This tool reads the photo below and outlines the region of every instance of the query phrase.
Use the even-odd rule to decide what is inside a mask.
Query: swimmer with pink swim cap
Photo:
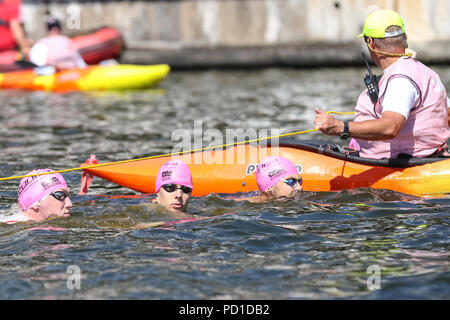
[[[155,202],[166,208],[169,211],[175,213],[182,212],[186,212],[189,201],[191,197],[193,186],[191,173],[188,166],[183,162],[179,160],[171,160],[161,166],[157,174],[155,186],[155,191],[157,195]]]
[[[146,223],[139,223],[134,227],[140,229],[145,228],[149,228],[162,225],[168,225],[192,221],[196,221],[195,215],[187,213],[188,204],[192,194],[193,187],[192,176],[189,168],[185,163],[180,160],[170,160],[162,165],[159,169],[156,177],[155,186],[156,198],[152,202],[159,205],[158,207],[165,209],[164,211],[164,215],[174,218],[178,218],[177,222],[173,222],[166,224],[166,222],[162,221]],[[153,207],[153,203],[148,206]]]
[[[53,216],[66,217],[70,216],[70,208],[73,206],[69,196],[69,188],[61,174],[57,173],[31,176],[22,178],[19,185],[18,196],[18,203],[21,210],[18,214],[11,216],[5,216],[2,222],[11,223],[30,220],[35,221],[41,221]],[[29,172],[25,175],[37,174],[55,171],[50,169],[38,169]]]
[[[251,202],[266,202],[272,200],[292,197],[302,191],[302,181],[297,168],[290,160],[279,156],[272,156],[264,159],[259,163],[256,172],[256,179],[260,194],[256,196],[236,199],[235,200],[240,201],[245,200]]]
[[[302,191],[302,180],[299,175],[297,167],[288,159],[278,156],[273,156],[263,159],[259,164],[256,173],[256,178],[258,187],[262,195],[263,195],[268,199],[275,199],[283,197],[288,197],[298,192]]]

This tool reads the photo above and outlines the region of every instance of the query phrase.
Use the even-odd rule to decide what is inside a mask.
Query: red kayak
[[[117,29],[109,27],[104,27],[88,34],[73,37],[72,39],[77,46],[82,56],[86,63],[91,65],[100,63],[101,61],[105,60],[118,58],[124,47],[124,40],[121,34]],[[0,73],[19,70],[23,68],[14,62],[21,59],[21,54],[15,50],[7,50],[0,52]]]

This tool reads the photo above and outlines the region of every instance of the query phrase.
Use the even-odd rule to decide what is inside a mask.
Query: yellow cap
[[[384,38],[397,36],[405,33],[404,23],[402,19],[398,13],[390,10],[377,10],[368,15],[368,17],[366,18],[362,34],[358,35],[358,39],[364,36],[375,38]],[[392,32],[386,32],[386,29],[391,26],[398,26],[402,28],[402,31]]]

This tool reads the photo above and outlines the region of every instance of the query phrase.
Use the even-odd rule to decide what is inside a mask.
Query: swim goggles
[[[65,191],[56,191],[50,194],[50,195],[56,199],[57,200],[63,202],[68,196],[69,198],[70,192],[66,191]]]
[[[189,194],[192,192],[192,188],[186,186],[182,186],[178,187],[174,184],[165,184],[161,186],[165,191],[171,193],[178,189],[179,189],[184,193]]]
[[[287,179],[282,179],[280,180],[284,182],[288,185],[293,188],[295,188],[297,184],[302,185],[303,181],[302,178],[296,179],[298,178],[289,178]]]

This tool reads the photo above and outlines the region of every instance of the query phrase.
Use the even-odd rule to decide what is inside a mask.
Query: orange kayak
[[[255,176],[256,166],[264,157],[272,155],[280,155],[292,161],[297,167],[303,179],[303,190],[308,191],[337,191],[345,189],[363,188],[368,187],[380,189],[386,189],[421,197],[442,197],[450,192],[450,158],[430,158],[386,159],[378,160],[361,158],[326,147],[324,142],[305,141],[280,142],[278,147],[270,146],[240,145],[230,147],[225,150],[215,150],[191,153],[172,157],[172,159],[180,159],[188,165],[193,177],[193,196],[203,196],[212,193],[227,193],[246,192],[258,190]],[[157,171],[162,164],[171,159],[170,157],[161,157],[91,168],[83,170],[84,179],[89,176],[96,176],[142,193],[155,193],[154,189]],[[87,192],[88,185],[82,183],[82,190],[80,194]],[[90,164],[84,163],[82,167]]]

